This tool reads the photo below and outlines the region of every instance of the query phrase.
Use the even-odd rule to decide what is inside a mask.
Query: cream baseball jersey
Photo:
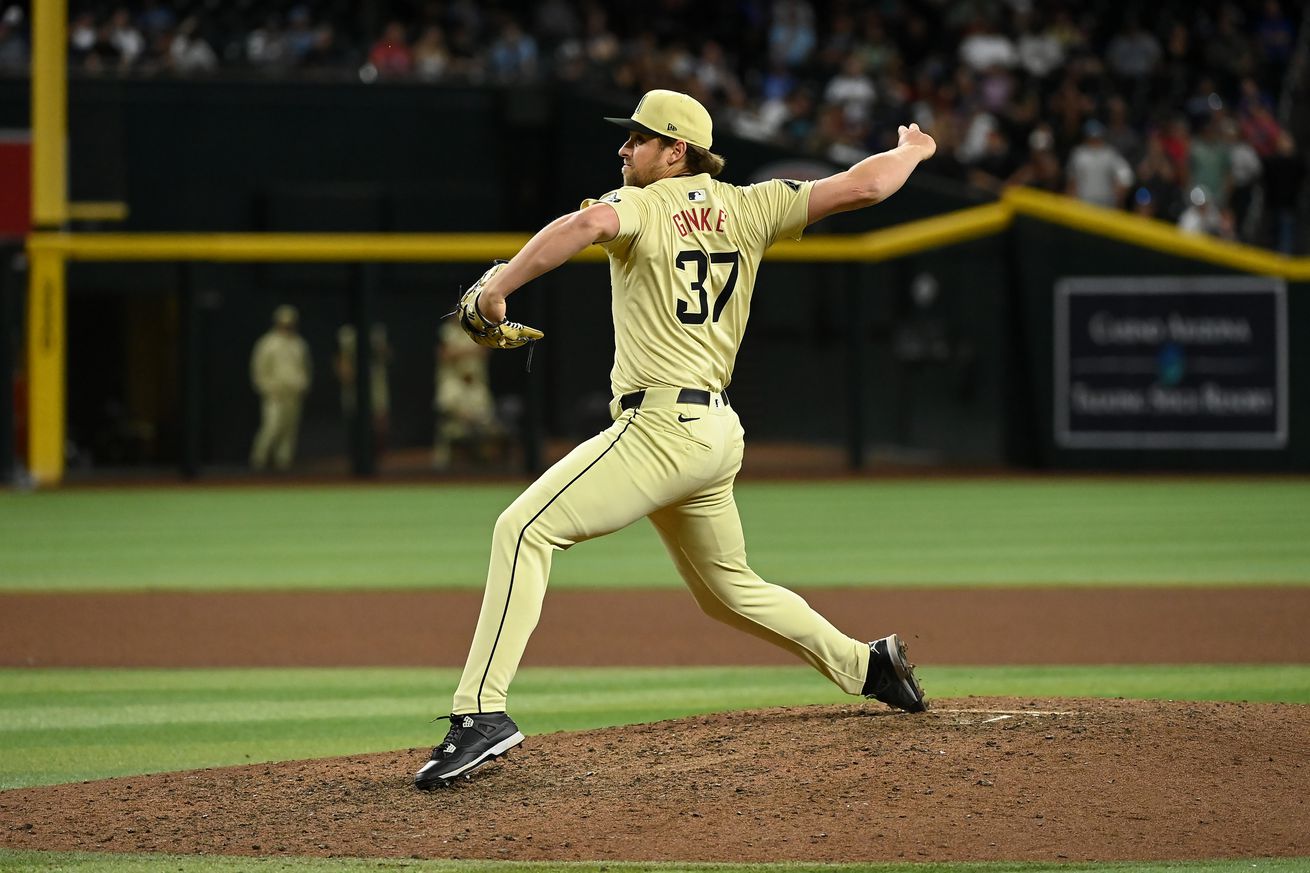
[[[651,387],[685,387],[721,391],[731,382],[736,355],[746,327],[758,266],[765,250],[782,237],[800,239],[806,225],[811,183],[779,179],[742,187],[716,181],[707,174],[662,179],[643,188],[625,187],[582,203],[582,208],[606,202],[619,216],[619,232],[613,239],[601,244],[609,254],[616,356],[611,374],[611,389],[616,396]]]

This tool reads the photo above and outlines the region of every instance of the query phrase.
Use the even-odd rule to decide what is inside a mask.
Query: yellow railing
[[[1016,215],[1024,215],[1137,246],[1245,272],[1282,277],[1292,281],[1310,281],[1310,257],[1290,257],[1247,245],[1181,232],[1170,223],[1085,204],[1060,195],[1023,188],[1007,189],[1000,201],[862,234],[812,235],[802,242],[782,241],[768,251],[768,260],[828,262],[833,261],[871,262],[892,259],[1000,233],[1007,229]],[[507,233],[405,234],[352,233],[334,234],[265,233],[109,233],[37,232],[28,237],[28,252],[86,261],[477,262],[513,254],[529,239],[528,235]],[[574,259],[581,262],[603,262],[604,252],[593,246]]]
[[[1291,257],[1248,245],[1180,231],[1171,223],[1083,203],[1064,196],[1023,188],[1010,188],[1003,194],[1002,201],[1014,214],[1026,216],[1183,258],[1193,259],[1244,272],[1280,277],[1293,281],[1310,281],[1310,257]]]
[[[530,239],[527,234],[233,233],[58,233],[35,233],[28,238],[28,252],[84,261],[339,262],[474,262],[512,255]],[[766,257],[771,260],[806,261],[872,261],[885,260],[998,233],[1008,227],[1011,212],[999,202],[863,234],[813,236],[800,243],[784,240],[770,249]],[[603,262],[606,254],[598,247],[590,247],[574,259],[581,262]]]

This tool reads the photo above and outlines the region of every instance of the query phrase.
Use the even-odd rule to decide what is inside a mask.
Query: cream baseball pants
[[[861,693],[868,665],[868,644],[844,635],[793,592],[760,579],[748,566],[744,538],[732,488],[743,457],[744,433],[737,415],[720,395],[710,393],[708,405],[677,402],[679,389],[648,389],[639,407],[623,410],[615,400],[610,409],[617,416],[611,427],[580,445],[544,473],[503,512],[495,525],[488,577],[476,631],[451,710],[459,714],[505,711],[508,689],[539,618],[554,551],[614,532],[646,516],[654,524],[677,568],[702,610],[713,618],[782,647],[807,662],[849,694]]]

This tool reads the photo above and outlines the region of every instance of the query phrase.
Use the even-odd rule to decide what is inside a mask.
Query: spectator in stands
[[[273,72],[281,72],[293,66],[294,62],[280,19],[275,13],[267,16],[262,26],[255,29],[245,39],[245,53],[248,61],[252,67]]]
[[[840,106],[849,122],[860,123],[868,120],[871,116],[877,93],[873,80],[867,74],[864,59],[858,54],[852,54],[844,61],[840,72],[829,81],[822,96],[825,103]]]
[[[1194,88],[1183,102],[1183,108],[1189,120],[1192,131],[1200,131],[1209,123],[1213,114],[1224,110],[1224,100],[1218,92],[1214,78],[1209,75],[1198,78]]]
[[[833,76],[839,71],[846,59],[856,52],[859,44],[856,32],[856,18],[849,10],[839,10],[833,16],[829,24],[828,30],[816,55],[816,66],[823,76]]]
[[[540,41],[543,52],[552,53],[565,43],[576,41],[582,30],[582,26],[576,5],[565,0],[544,0],[536,6],[533,29],[533,33]]]
[[[618,38],[609,27],[608,16],[604,8],[597,3],[588,7],[585,17],[584,53],[589,62],[598,67],[610,67],[619,56],[621,46]]]
[[[967,178],[970,184],[998,194],[1010,178],[1019,168],[1013,157],[1008,137],[1000,127],[994,127],[987,133],[987,143],[982,153],[968,167]]]
[[[148,40],[160,34],[171,32],[177,26],[178,16],[168,5],[157,0],[145,0],[141,5],[141,10],[136,19],[137,24]]]
[[[1254,79],[1249,77],[1243,80],[1241,96],[1238,103],[1238,115],[1243,137],[1261,157],[1266,157],[1274,153],[1281,130],[1281,126],[1273,114],[1271,101],[1262,93]]]
[[[97,40],[97,30],[95,14],[83,11],[74,15],[69,26],[69,54],[70,60],[74,66],[85,66],[87,57],[91,54],[95,47]]]
[[[1117,95],[1113,95],[1106,102],[1107,123],[1106,128],[1106,141],[1132,165],[1141,159],[1143,152],[1142,138],[1129,120],[1129,108],[1125,100]]]
[[[218,58],[209,43],[199,35],[199,24],[196,16],[188,16],[169,37],[167,31],[163,31],[163,38],[167,39],[167,63],[171,69],[183,76],[214,71],[218,66]]]
[[[1265,214],[1263,235],[1266,242],[1279,252],[1290,255],[1299,253],[1298,205],[1307,175],[1306,157],[1298,152],[1294,138],[1285,130],[1278,137],[1274,153],[1262,159],[1263,197]]]
[[[1160,44],[1152,34],[1141,26],[1135,14],[1130,14],[1124,28],[1111,39],[1106,50],[1106,64],[1113,75],[1133,85],[1139,85],[1144,82],[1154,73],[1163,53]]]
[[[413,71],[413,54],[408,41],[405,25],[396,19],[387,23],[381,35],[374,43],[369,51],[368,62],[376,71],[378,75],[384,78],[405,77]]]
[[[1043,125],[1036,128],[1029,134],[1027,160],[1018,167],[1007,180],[1007,184],[1025,186],[1056,193],[1064,193],[1066,189],[1063,173],[1058,156],[1054,149],[1054,138],[1048,126]]]
[[[118,55],[118,64],[123,69],[130,69],[143,56],[146,46],[145,38],[133,23],[130,11],[124,7],[118,7],[112,14],[108,27],[108,41]]]
[[[502,20],[499,34],[490,47],[487,65],[487,70],[493,81],[503,82],[535,80],[538,72],[538,46],[533,36],[525,32],[517,20],[511,16],[507,16]]]
[[[1276,81],[1281,79],[1291,59],[1295,42],[1296,28],[1284,13],[1278,0],[1265,0],[1262,13],[1255,27],[1255,38],[1259,56],[1268,68],[1267,81]]]
[[[1196,70],[1201,68],[1203,62],[1195,40],[1186,22],[1177,19],[1170,27],[1165,41],[1163,58],[1154,88],[1163,103],[1172,107],[1182,101],[1187,93]]]
[[[1207,36],[1203,53],[1207,69],[1217,71],[1231,84],[1256,73],[1257,64],[1253,44],[1240,27],[1240,13],[1234,5],[1226,3],[1220,6],[1214,31]]]
[[[1257,216],[1250,213],[1250,208],[1262,169],[1260,157],[1250,143],[1243,139],[1240,126],[1236,120],[1225,116],[1220,122],[1219,127],[1222,145],[1227,150],[1230,176],[1230,187],[1228,207],[1232,213],[1233,225],[1237,237],[1245,241],[1256,238],[1257,230],[1255,226]]]
[[[961,140],[956,150],[956,156],[965,166],[970,166],[983,159],[988,150],[992,134],[1001,126],[995,116],[980,107],[976,107],[972,113],[962,121]]]
[[[22,29],[24,14],[21,7],[13,5],[0,12],[0,71],[19,72],[27,69],[29,58],[28,44]]]
[[[1085,123],[1093,114],[1096,108],[1095,101],[1080,87],[1079,78],[1071,71],[1066,71],[1056,89],[1047,102],[1047,115],[1051,122],[1057,150],[1062,154],[1067,154],[1081,139]]]
[[[471,81],[481,81],[485,72],[485,47],[480,41],[478,28],[462,18],[452,18],[445,29],[451,58],[450,67],[452,73]]]
[[[817,40],[814,21],[814,9],[807,0],[775,0],[772,9],[772,22],[768,34],[769,58],[780,61],[790,68],[799,68],[806,64],[815,50]]]
[[[1190,127],[1186,117],[1176,114],[1168,120],[1163,129],[1157,134],[1162,150],[1174,165],[1177,184],[1184,190],[1190,187],[1190,177],[1189,160],[1191,141]]]
[[[692,74],[700,92],[708,96],[711,102],[729,105],[738,105],[745,102],[745,91],[721,44],[715,40],[706,40],[702,45],[698,56],[694,61]]]
[[[1181,231],[1192,234],[1204,234],[1232,239],[1233,235],[1231,216],[1218,205],[1203,186],[1195,185],[1189,193],[1190,203],[1179,218],[1178,226]]]
[[[1039,19],[1030,14],[1020,15],[1019,22],[1020,35],[1016,47],[1019,64],[1028,75],[1038,79],[1044,79],[1063,65],[1065,58],[1065,47],[1052,30],[1042,28]]]
[[[1182,198],[1183,194],[1176,165],[1166,152],[1162,136],[1158,132],[1152,134],[1147,141],[1144,155],[1137,166],[1137,176],[1138,186],[1134,192],[1131,207],[1136,213],[1173,222],[1177,221],[1183,209]]]
[[[1221,137],[1222,116],[1216,114],[1204,126],[1198,136],[1192,138],[1188,154],[1189,180],[1191,185],[1203,187],[1207,195],[1207,203],[1211,202],[1220,209],[1227,208],[1232,187],[1231,154],[1228,144]]]
[[[305,6],[299,4],[292,7],[287,16],[288,27],[285,36],[286,43],[292,62],[297,65],[302,64],[305,57],[312,49],[315,43],[316,35],[309,9]]]
[[[351,64],[352,53],[340,44],[335,26],[329,21],[322,21],[314,28],[314,42],[301,60],[302,69],[309,71],[325,71]]]
[[[893,39],[906,69],[918,70],[928,65],[935,66],[938,62],[936,54],[941,48],[937,35],[925,14],[917,9],[909,6],[903,7],[904,17]]]
[[[424,81],[438,81],[448,72],[451,60],[443,29],[439,25],[430,24],[423,31],[413,47],[414,74]]]
[[[789,94],[786,101],[786,116],[779,126],[779,136],[782,142],[793,147],[800,147],[808,141],[814,132],[814,123],[815,101],[813,93],[807,87],[797,87]]]
[[[1082,201],[1116,209],[1123,204],[1125,194],[1134,179],[1133,171],[1125,160],[1105,139],[1105,126],[1094,118],[1084,125],[1084,141],[1072,151],[1067,165],[1068,193]]]
[[[972,22],[965,37],[960,43],[958,51],[959,59],[964,66],[976,72],[981,72],[993,67],[1012,68],[1018,64],[1019,56],[1014,42],[1006,35],[997,31],[990,20],[982,15],[978,15]]]
[[[1001,66],[993,66],[984,71],[978,78],[977,89],[977,97],[980,106],[987,111],[998,115],[1007,111],[1011,105],[1015,89],[1015,80],[1009,69]]]
[[[871,11],[864,16],[862,29],[854,53],[862,57],[867,71],[874,77],[888,75],[902,63],[902,59],[894,41],[887,33],[882,16]]]

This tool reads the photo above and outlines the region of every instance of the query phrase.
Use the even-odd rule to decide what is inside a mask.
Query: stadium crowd
[[[896,125],[913,119],[937,138],[940,155],[925,168],[995,192],[1014,183],[1069,193],[1086,201],[1174,221],[1185,229],[1300,252],[1298,219],[1307,164],[1290,131],[1289,79],[1296,75],[1301,11],[1289,0],[1164,0],[1148,5],[1096,0],[742,0],[713,4],[666,0],[634,5],[607,0],[357,2],[338,0],[268,3],[207,0],[71,1],[70,64],[77,75],[178,76],[245,75],[500,84],[552,81],[635,94],[657,86],[694,93],[732,131],[847,164],[894,141]],[[26,69],[28,54],[25,10],[14,4],[0,14],[0,70]]]

